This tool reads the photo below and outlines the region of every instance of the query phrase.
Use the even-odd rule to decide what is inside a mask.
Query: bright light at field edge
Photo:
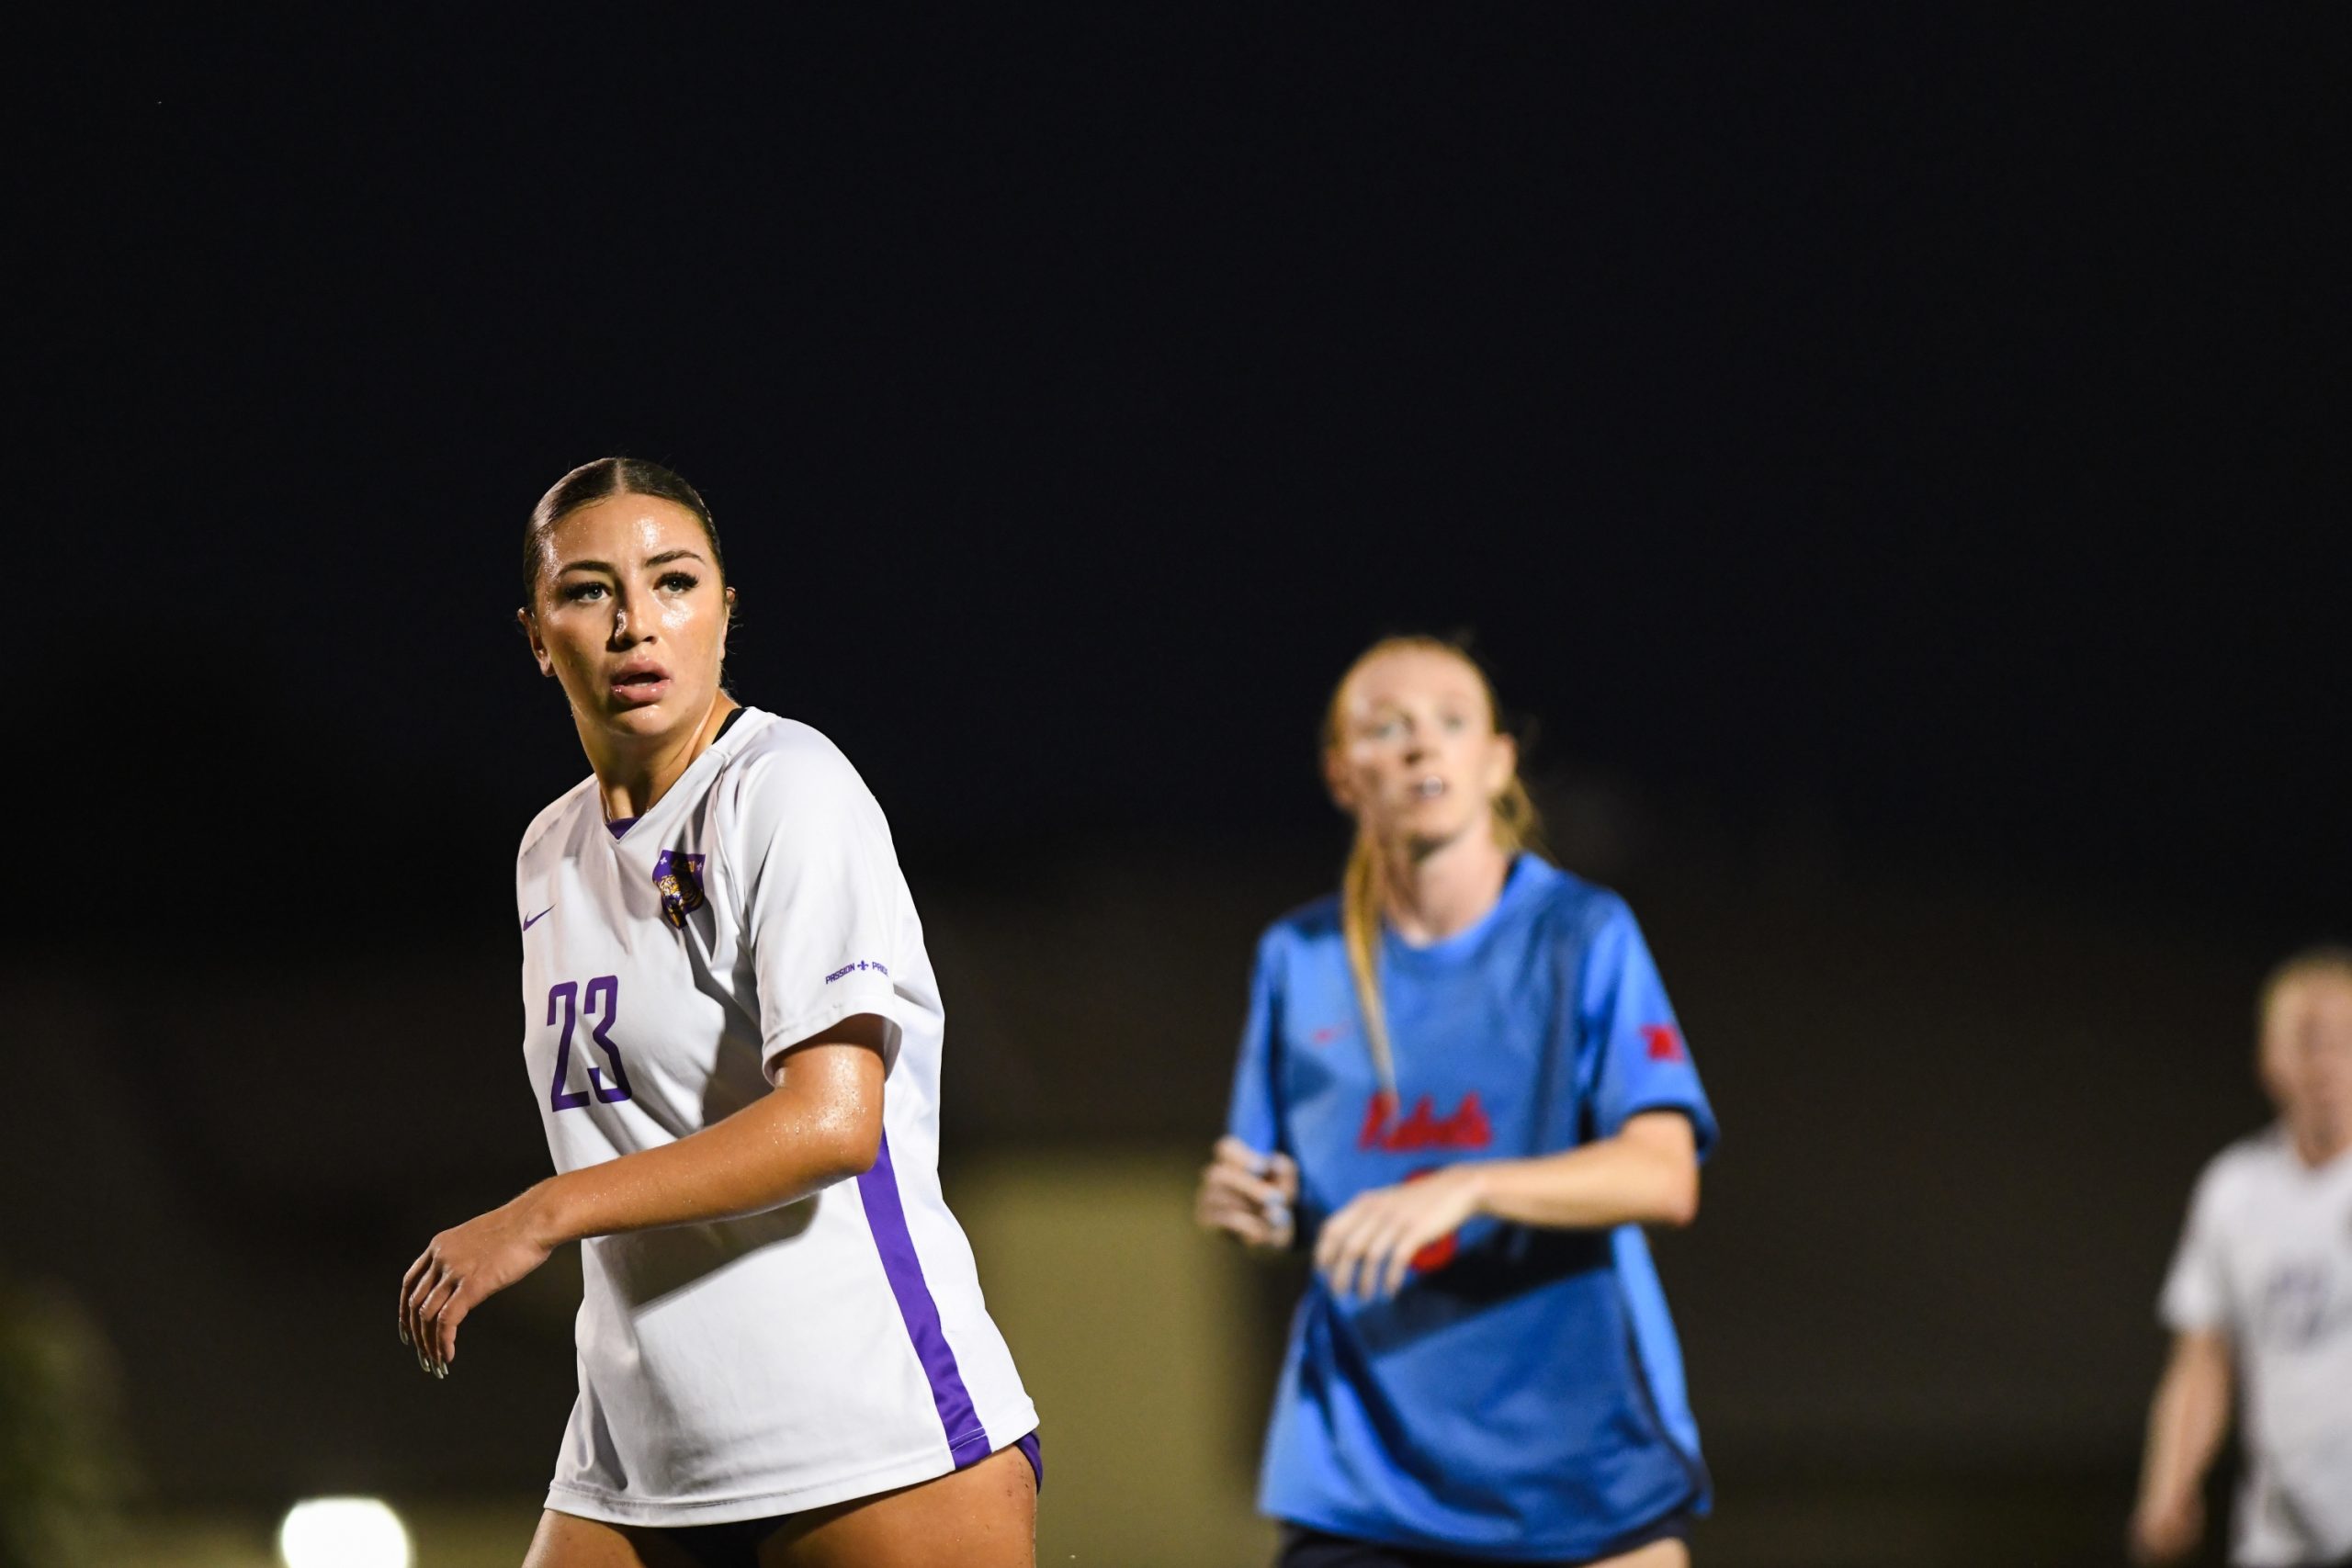
[[[299,1502],[288,1513],[278,1531],[278,1551],[286,1568],[412,1568],[413,1553],[408,1533],[395,1511],[381,1501],[364,1497],[325,1497]]]

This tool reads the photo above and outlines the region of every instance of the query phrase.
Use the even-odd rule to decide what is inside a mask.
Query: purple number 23
[[[611,975],[590,978],[583,990],[576,981],[563,981],[550,987],[547,1025],[557,1026],[560,1014],[560,1034],[548,1100],[551,1110],[559,1112],[589,1104],[589,1091],[566,1089],[574,1028],[581,1011],[585,1010],[592,1019],[591,1041],[603,1052],[610,1069],[611,1082],[607,1084],[599,1069],[591,1064],[587,1073],[596,1100],[606,1103],[628,1100],[633,1096],[618,1051],[607,1032],[617,1018],[617,977]],[[601,992],[603,1003],[599,1018],[598,998]]]

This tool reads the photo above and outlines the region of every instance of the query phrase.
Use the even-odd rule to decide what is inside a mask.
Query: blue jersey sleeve
[[[1277,1089],[1280,999],[1277,984],[1279,964],[1272,933],[1260,942],[1250,986],[1249,1010],[1240,1041],[1227,1122],[1227,1133],[1262,1154],[1286,1148],[1283,1113]]]
[[[1716,1122],[1655,964],[1631,911],[1615,901],[1587,943],[1577,979],[1579,1055],[1577,1077],[1589,1135],[1599,1139],[1615,1135],[1631,1117],[1649,1111],[1676,1110],[1690,1118],[1702,1160],[1718,1139]]]

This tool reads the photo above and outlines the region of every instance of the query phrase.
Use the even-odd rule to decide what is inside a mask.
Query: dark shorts
[[[1285,1523],[1274,1568],[1497,1568],[1504,1561],[1488,1557],[1468,1557],[1354,1540]],[[1544,1563],[1517,1562],[1511,1568],[1577,1568],[1629,1552],[1661,1540],[1687,1539],[1692,1517],[1679,1511],[1645,1528],[1628,1533],[1591,1557]]]
[[[756,1568],[759,1547],[792,1516],[786,1515],[719,1524],[644,1531],[679,1548],[701,1568]],[[1030,1462],[1040,1494],[1043,1486],[1042,1448],[1036,1432],[1018,1439],[1015,1445]]]

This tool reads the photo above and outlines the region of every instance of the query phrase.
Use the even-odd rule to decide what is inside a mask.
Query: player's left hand
[[[1443,1168],[1413,1180],[1361,1193],[1325,1222],[1316,1241],[1315,1262],[1339,1297],[1355,1294],[1365,1300],[1393,1295],[1404,1285],[1412,1258],[1424,1247],[1451,1234],[1478,1211],[1478,1177],[1474,1165]]]
[[[534,1234],[525,1199],[519,1199],[436,1235],[402,1278],[400,1300],[400,1331],[402,1341],[414,1350],[424,1370],[444,1377],[453,1361],[458,1327],[476,1304],[529,1274],[546,1260],[552,1248]]]

